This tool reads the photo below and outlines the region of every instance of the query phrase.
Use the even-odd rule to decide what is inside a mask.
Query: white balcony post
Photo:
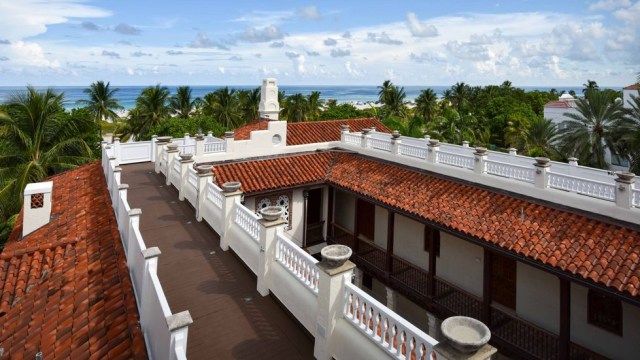
[[[183,202],[185,198],[184,194],[186,189],[189,169],[193,166],[194,160],[192,159],[184,159],[180,158],[181,169],[179,187],[179,200]]]
[[[429,137],[428,142],[428,147],[427,151],[428,151],[427,157],[427,161],[431,163],[436,163],[437,159],[437,152],[439,151],[440,145],[439,140],[435,139],[430,139]]]
[[[225,150],[227,153],[231,153],[233,152],[234,144],[234,132],[232,131],[228,131],[224,133],[225,146]]]
[[[156,156],[157,138],[159,136],[155,135],[152,135],[151,140],[151,149],[150,160],[151,162],[155,162]]]
[[[361,147],[364,148],[368,148],[369,144],[369,140],[371,136],[370,134],[371,130],[372,129],[368,129],[364,128],[366,129],[362,129],[361,142]]]
[[[193,154],[197,156],[205,154],[204,153],[204,146],[205,142],[204,139],[205,139],[203,134],[199,133],[197,133],[195,139],[196,143],[195,150],[195,154]]]
[[[127,194],[129,186],[128,184],[121,184],[119,185],[118,186],[118,196],[123,199],[121,200],[124,202],[128,201],[127,200]],[[118,203],[120,202],[118,201],[117,201]]]
[[[117,167],[120,163],[121,155],[121,147],[120,138],[115,136],[113,145],[114,151],[114,155],[116,158],[116,165]]]
[[[402,141],[400,138],[400,133],[397,131],[393,131],[391,141],[391,150],[392,154],[397,155],[400,153],[399,148]]]
[[[108,171],[107,165],[108,167],[108,156],[107,151],[109,147],[110,146],[104,141],[101,143],[102,151],[102,162],[103,172],[106,177],[107,175]]]
[[[125,246],[127,259],[127,263],[130,268],[135,256],[132,250],[138,248],[135,246],[131,246],[132,238],[131,234],[134,234],[134,229],[139,229],[140,217],[143,211],[139,208],[133,208],[135,209],[130,209],[128,213],[129,217],[129,227],[128,231],[129,237],[128,235],[127,239],[122,239],[123,242],[126,242]]]
[[[635,182],[635,174],[630,172],[616,172],[616,176],[617,176],[615,180],[616,184],[615,201],[617,206],[627,209],[631,209],[633,206],[633,185]]]
[[[393,311],[396,311],[397,297],[397,292],[393,289],[387,286],[386,287],[386,307]]]
[[[234,208],[236,201],[239,202],[242,196],[242,191],[238,191],[230,192],[222,191],[223,198],[222,208],[223,224],[223,230],[221,234],[219,234],[220,238],[220,246],[223,251],[227,251],[229,248],[229,239],[226,235],[229,229],[234,223]]]
[[[345,124],[341,125],[341,143],[345,143],[346,142],[345,138],[345,134],[348,134],[350,130],[349,131],[349,126],[348,124]]]
[[[185,311],[171,315],[166,318],[168,329],[171,335],[170,346],[168,350],[169,354],[169,360],[186,359],[187,340],[188,334],[188,328],[193,322],[192,318],[189,311]]]
[[[570,157],[572,158],[568,158],[568,163],[570,166],[577,167],[578,165],[578,159],[574,157]]]
[[[469,148],[469,143],[470,145],[469,141],[466,141],[466,140],[462,142],[462,147],[465,148]]]
[[[354,269],[353,280],[353,284],[357,287],[361,289],[363,285],[363,271],[360,269],[356,268]]]
[[[426,316],[427,314],[427,331],[428,335],[437,340],[441,338],[440,333],[440,325],[441,321],[433,314],[427,311]]]
[[[213,139],[213,133],[212,131],[208,131],[206,137],[206,138],[210,140]]]
[[[330,267],[323,261],[316,264],[319,270],[318,293],[318,302],[316,328],[316,334],[314,346],[314,358],[320,360],[328,360],[332,359],[334,352],[334,330],[337,322],[343,314],[343,310],[345,293],[344,287],[346,282],[350,282],[355,264],[348,260],[339,267]]]
[[[173,172],[174,161],[179,161],[178,155],[179,155],[178,145],[173,143],[168,145],[167,146],[168,150],[167,151],[167,163],[165,166],[165,180],[166,185],[170,185],[170,177],[172,170]]]
[[[118,186],[121,182],[121,177],[122,169],[119,167],[117,167],[113,169],[112,174],[109,178],[108,188],[114,189],[113,188]]]
[[[203,219],[202,215],[204,208],[205,200],[206,196],[207,182],[214,180],[214,176],[213,171],[209,171],[205,173],[197,172],[198,180],[197,199],[195,207],[196,211],[196,218],[200,223]]]
[[[141,291],[138,291],[139,299],[141,306],[139,307],[141,310],[140,318],[143,334],[147,335],[148,331],[148,327],[151,322],[150,318],[159,315],[151,312],[150,311],[151,306],[146,305],[151,302],[149,299],[157,296],[151,283],[151,276],[148,274],[157,274],[157,270],[158,258],[161,253],[160,249],[155,247],[144,249],[141,251],[144,259],[143,282]]]
[[[509,155],[512,156],[516,156],[517,154],[517,149],[515,148],[509,148],[508,151],[509,151]]]
[[[188,133],[184,133],[184,146],[189,145],[190,139],[190,134]]]
[[[258,260],[257,277],[257,291],[263,296],[268,295],[271,286],[270,277],[270,268],[274,262],[275,256],[276,235],[278,231],[282,231],[284,227],[288,222],[282,218],[280,218],[274,221],[268,221],[264,219],[260,219],[259,222],[261,228],[260,233],[259,245],[260,249]]]
[[[166,145],[170,143],[171,139],[171,138],[167,136],[162,136],[164,137],[156,137],[155,148],[155,172],[160,174],[161,168],[164,164],[162,164],[162,157],[163,151],[166,151],[165,146]]]
[[[477,147],[476,146],[474,154],[473,152],[474,158],[474,172],[477,174],[483,174],[485,171],[485,161],[487,160],[488,156],[487,149],[483,147]]]
[[[548,173],[552,164],[549,163],[550,159],[543,157],[535,157],[536,163],[532,164],[536,167],[536,174],[534,182],[535,186],[543,189],[547,187],[548,181]]]

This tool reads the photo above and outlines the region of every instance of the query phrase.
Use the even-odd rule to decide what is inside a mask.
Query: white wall
[[[483,249],[479,246],[473,244],[448,234],[441,232],[440,251],[440,256],[436,262],[436,276],[445,280],[477,296],[482,297],[483,279]]]
[[[622,302],[623,312],[623,335],[622,337],[587,323],[587,299],[588,289],[572,282],[571,287],[571,341],[611,358],[618,359],[637,359],[640,352],[640,308]]]
[[[302,246],[303,239],[304,221],[304,204],[303,189],[298,189],[293,191],[292,198],[289,205],[289,212],[291,220],[291,229],[286,228],[288,229],[284,232],[287,233],[298,246]]]
[[[517,315],[522,318],[547,330],[557,334],[559,333],[560,300],[560,281],[556,276],[517,261],[516,309]]]
[[[351,231],[354,231],[354,223],[355,201],[355,197],[352,195],[338,190],[334,190],[335,198],[334,204],[335,208],[334,215],[334,221],[339,225]]]
[[[426,270],[428,269],[428,264],[429,254],[424,249],[424,225],[421,223],[399,214],[395,214],[394,235],[394,246],[393,250],[394,254]]]
[[[543,110],[543,117],[552,120],[554,123],[559,124],[564,121],[570,119],[563,115],[568,112],[571,113],[578,113],[575,108],[553,108],[551,107],[547,108],[545,107]]]
[[[640,96],[640,92],[637,90],[623,90],[623,106],[626,108],[631,108],[630,102],[633,103],[632,100],[631,95],[638,96]]]
[[[387,242],[388,220],[388,211],[381,207],[375,205],[375,216],[374,239],[374,243],[384,249],[388,248],[387,247]]]

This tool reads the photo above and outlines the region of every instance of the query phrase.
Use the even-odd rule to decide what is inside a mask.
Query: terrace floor
[[[313,341],[271,296],[261,297],[256,290],[256,278],[230,251],[224,252],[219,248],[219,236],[205,223],[196,222],[195,213],[188,203],[179,201],[177,190],[171,186],[166,186],[164,177],[154,172],[153,163],[122,165],[122,184],[129,184],[128,199],[131,208],[141,208],[140,229],[147,247],[159,246],[161,253],[158,263],[158,275],[172,312],[177,313],[188,309],[194,321],[188,331],[187,357],[193,359],[313,359]]]

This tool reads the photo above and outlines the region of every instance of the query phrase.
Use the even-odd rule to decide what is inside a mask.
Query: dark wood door
[[[491,267],[492,265],[491,295],[492,301],[496,302],[511,309],[515,310],[516,304],[517,262],[514,260],[498,254],[493,254]]]
[[[306,246],[307,246],[324,241],[323,234],[324,222],[322,219],[322,188],[314,189],[308,191],[307,203]]]
[[[364,238],[368,240],[373,241],[374,240],[375,218],[375,205],[365,200],[359,199],[357,201],[357,225],[356,223],[357,234],[356,235],[360,238]]]

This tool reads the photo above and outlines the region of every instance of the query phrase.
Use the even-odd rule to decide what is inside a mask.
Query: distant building
[[[630,102],[632,101],[631,95],[632,96],[640,96],[640,85],[638,84],[633,84],[623,88],[623,99],[624,107],[627,108],[631,108]]]

